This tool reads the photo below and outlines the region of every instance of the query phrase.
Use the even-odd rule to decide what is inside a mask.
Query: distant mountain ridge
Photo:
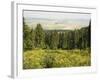
[[[89,21],[85,19],[80,19],[82,20],[79,19],[75,20],[77,19],[72,19],[58,20],[53,19],[41,18],[25,18],[25,22],[28,26],[33,28],[34,29],[39,22],[43,27],[43,28],[49,30],[47,29],[53,30],[51,29],[63,30],[67,29],[68,30],[81,29],[79,28],[84,27],[88,26],[89,22]],[[87,21],[87,26],[86,24]]]

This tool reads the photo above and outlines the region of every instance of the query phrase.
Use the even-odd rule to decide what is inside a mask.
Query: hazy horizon
[[[40,23],[42,25],[43,29],[47,29],[50,30],[55,29],[59,30],[59,29],[63,30],[67,29],[65,30],[79,29],[83,27],[85,27],[89,25],[89,22],[91,18],[91,15],[89,14],[84,13],[86,14],[83,13],[71,13],[67,12],[69,13],[65,12],[67,13],[60,12],[62,13],[56,12],[51,12],[37,11],[24,11],[24,15],[23,16],[25,20],[25,22],[29,27],[33,27],[33,30],[35,28],[38,23]]]

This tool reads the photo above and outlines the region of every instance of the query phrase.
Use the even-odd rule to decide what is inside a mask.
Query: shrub
[[[30,69],[45,68],[52,68],[56,67],[54,68],[61,67],[73,67],[86,66],[90,66],[91,64],[91,58],[90,54],[91,55],[88,50],[90,49],[82,50],[49,50],[35,49],[37,50],[28,51],[24,52],[23,67],[23,69]]]

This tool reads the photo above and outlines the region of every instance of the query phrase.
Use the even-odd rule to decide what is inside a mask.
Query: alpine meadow
[[[79,13],[61,12],[43,11],[30,11],[24,10],[23,13],[23,69],[37,69],[50,68],[54,68],[73,67],[78,67],[91,66],[91,18],[90,14],[86,13]]]

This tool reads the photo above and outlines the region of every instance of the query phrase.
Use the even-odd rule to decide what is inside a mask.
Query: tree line
[[[28,25],[23,22],[23,26],[24,24],[23,29],[23,49],[26,50],[31,50],[36,48],[47,49],[64,49],[68,50],[75,49],[81,49],[79,50],[83,49],[90,48],[91,44],[90,45],[91,41],[91,20],[89,24],[87,27],[85,27],[80,29],[70,30],[45,30],[43,29],[41,24],[37,24],[36,28],[34,29],[30,27],[28,27]]]

